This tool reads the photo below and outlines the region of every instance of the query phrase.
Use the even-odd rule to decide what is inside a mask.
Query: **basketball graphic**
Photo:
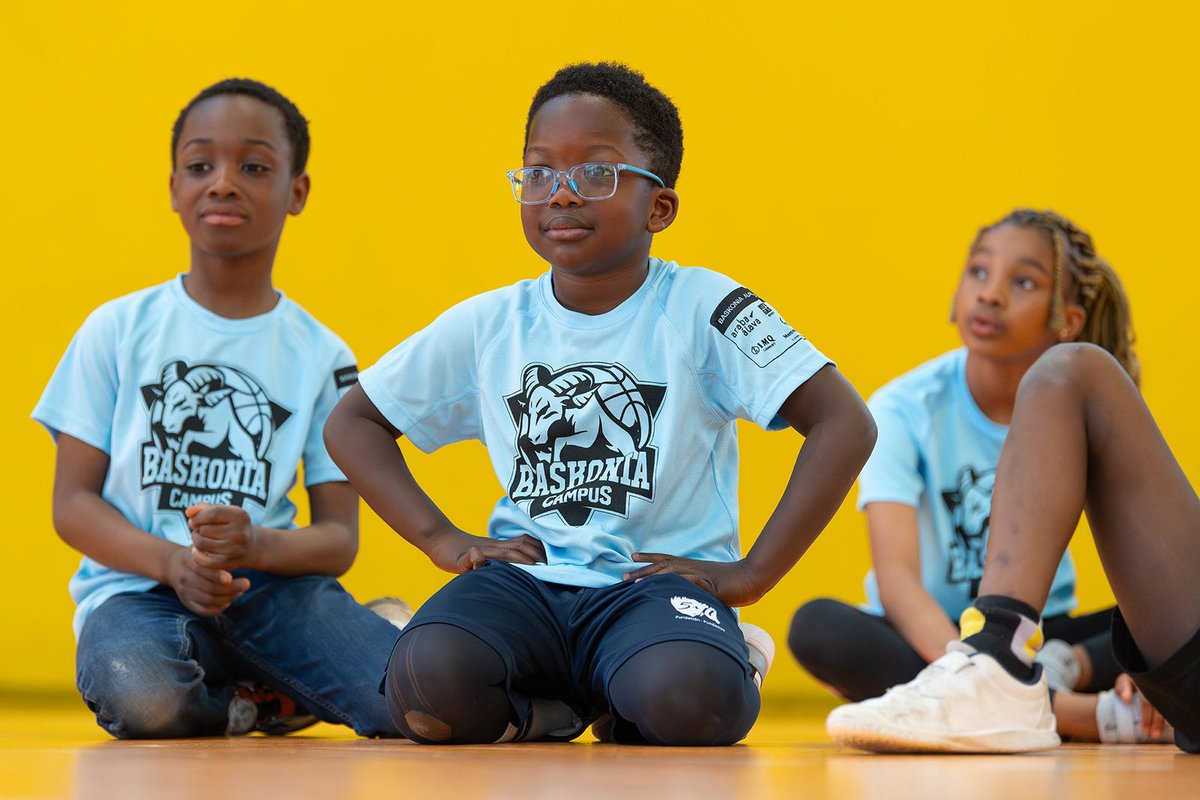
[[[611,367],[592,367],[596,377],[609,377],[596,385],[595,391],[601,410],[629,433],[631,438],[640,448],[649,440],[651,434],[652,418],[648,407],[632,377],[619,364]]]

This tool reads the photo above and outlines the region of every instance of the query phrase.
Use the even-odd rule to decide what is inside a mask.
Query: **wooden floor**
[[[873,756],[840,748],[828,742],[823,729],[824,703],[768,709],[745,744],[732,748],[686,749],[620,747],[589,742],[473,747],[424,747],[405,742],[356,739],[343,728],[321,725],[292,737],[114,742],[99,730],[77,699],[0,698],[0,799],[61,798],[136,800],[315,798],[334,800],[489,798],[551,799],[651,797],[656,798],[874,798],[894,800],[941,798],[1025,800],[1122,800],[1200,798],[1200,757],[1184,755],[1172,746],[1067,746],[1053,752],[1026,756]]]

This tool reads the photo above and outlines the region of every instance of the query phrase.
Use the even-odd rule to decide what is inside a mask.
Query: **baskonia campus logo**
[[[141,393],[148,412],[150,440],[142,444],[142,489],[159,488],[159,510],[181,510],[201,502],[242,507],[247,499],[265,508],[270,485],[271,462],[266,459],[274,434],[293,413],[269,399],[258,381],[238,368],[214,364],[197,364],[189,367],[184,361],[174,361],[163,368],[159,382],[141,386]]]
[[[543,364],[531,364],[523,370],[521,391],[505,398],[516,430],[516,455],[507,493],[516,504],[528,503],[528,512],[533,518],[556,511],[571,526],[585,525],[595,511],[626,516],[629,495],[653,500],[657,449],[651,445],[654,422],[666,391],[666,385],[639,382],[628,369],[617,363],[584,363],[555,371]]]
[[[947,573],[946,580],[951,583],[971,583],[971,597],[977,594],[978,584],[982,577],[987,535],[990,523],[990,509],[995,476],[994,469],[978,472],[969,465],[960,471],[957,478],[957,487],[941,493],[951,517],[954,534],[948,555]]]

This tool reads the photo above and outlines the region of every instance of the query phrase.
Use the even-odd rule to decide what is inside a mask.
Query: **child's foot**
[[[1074,691],[1082,674],[1082,668],[1072,646],[1063,640],[1051,639],[1046,641],[1035,657],[1035,661],[1042,664],[1050,688],[1056,691]]]
[[[239,682],[228,708],[226,736],[237,736],[257,731],[272,736],[288,734],[308,727],[318,722],[317,717],[300,710],[293,699],[264,685]]]
[[[415,613],[411,606],[401,599],[390,596],[384,596],[372,600],[366,603],[365,607],[389,622],[398,629],[402,630]]]
[[[1036,666],[1033,683],[1025,683],[1011,676],[994,658],[953,641],[944,655],[926,667],[913,681],[891,688],[884,696],[835,708],[827,718],[827,730],[835,742],[875,752],[1020,752],[1050,749],[1060,744],[1051,707],[1048,687],[1041,668]]]
[[[773,662],[775,654],[775,645],[771,636],[762,628],[751,623],[741,622],[739,626],[747,645],[748,651],[748,659],[755,671],[754,682],[761,689],[762,683]]]

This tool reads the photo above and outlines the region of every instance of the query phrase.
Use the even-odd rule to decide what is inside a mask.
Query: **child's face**
[[[1054,285],[1054,253],[1048,233],[1037,228],[1005,224],[988,231],[981,236],[970,253],[954,299],[955,319],[961,339],[970,351],[993,357],[1026,359],[1034,357],[1064,338],[1061,332],[1052,331],[1049,326]],[[1066,305],[1069,326],[1081,320],[1082,308],[1069,301]],[[1076,331],[1066,337],[1074,338]]]
[[[615,196],[602,200],[583,200],[565,184],[545,204],[520,206],[524,233],[531,247],[555,269],[581,276],[605,275],[632,269],[644,269],[653,234],[665,229],[673,220],[679,199],[673,190],[662,188],[649,179],[627,172],[620,175]],[[633,126],[625,111],[611,101],[590,95],[567,95],[550,100],[539,109],[532,120],[523,166],[544,166],[563,171],[582,163],[595,161],[624,163],[650,170],[649,158],[633,140]]]
[[[188,115],[180,135],[175,167],[170,183],[172,204],[191,239],[193,250],[222,258],[239,258],[261,252],[273,257],[287,214],[297,214],[304,208],[309,186],[308,175],[291,176],[292,148],[285,131],[282,112],[270,105],[246,95],[229,94],[215,96],[195,106]]]

